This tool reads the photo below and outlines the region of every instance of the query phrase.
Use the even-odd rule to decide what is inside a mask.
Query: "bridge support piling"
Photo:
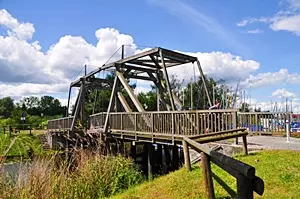
[[[172,170],[174,171],[178,169],[179,167],[179,154],[178,147],[179,146],[175,145],[170,147],[172,147]]]
[[[163,174],[167,174],[169,171],[169,166],[171,162],[171,158],[169,149],[168,145],[163,145],[162,161],[162,170]]]
[[[184,159],[185,168],[189,171],[191,171],[191,167],[190,158],[188,145],[186,141],[184,140],[181,142],[183,143]]]
[[[148,167],[147,165],[148,171],[148,179],[151,180],[153,179],[153,148],[152,144],[147,143],[147,150],[148,154],[147,163]]]
[[[158,173],[161,173],[162,171],[162,164],[163,166],[162,159],[162,154],[163,156],[162,151],[162,146],[161,144],[157,144],[157,156],[156,161],[157,165],[157,169],[156,169]]]
[[[135,142],[131,142],[130,153],[130,155],[134,162],[136,161],[136,143]]]

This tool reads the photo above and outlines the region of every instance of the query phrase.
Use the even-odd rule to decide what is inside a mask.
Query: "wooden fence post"
[[[247,142],[247,136],[242,136],[243,144],[243,150],[245,155],[248,155]]]
[[[251,179],[241,174],[240,173],[237,177],[237,199],[253,199],[253,184]]]
[[[191,167],[190,158],[188,146],[187,142],[184,140],[182,140],[184,153],[184,160],[185,166],[188,171],[191,171]]]
[[[238,127],[237,122],[237,112],[233,112],[232,115],[233,113],[232,117],[233,115],[232,120],[232,129],[236,129]],[[235,144],[238,145],[238,137],[236,137],[235,140]]]
[[[210,157],[208,156],[203,152],[201,152],[201,158],[203,174],[204,178],[204,182],[206,193],[208,199],[215,199],[214,189],[212,175],[210,161]]]

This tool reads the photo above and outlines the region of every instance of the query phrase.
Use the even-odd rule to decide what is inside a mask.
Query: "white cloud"
[[[35,31],[33,24],[29,23],[25,23],[21,22],[21,23],[16,19],[11,16],[6,10],[2,9],[1,11],[0,9],[0,24],[8,29],[8,34],[12,36],[15,36],[20,39],[31,39]]]
[[[68,88],[68,84],[38,84],[28,83],[14,84],[10,84],[0,83],[0,98],[7,96],[9,96],[15,99],[18,99],[24,96],[33,95],[37,95],[56,94],[61,92],[65,92]]]
[[[272,24],[270,24],[270,28],[275,31],[286,31],[293,32],[295,35],[300,36],[300,14],[296,14],[298,15],[286,16],[275,17]]]
[[[296,85],[299,84],[300,84],[300,74],[296,73],[288,73],[290,72],[286,69],[281,69],[277,72],[272,72],[260,73],[256,75],[251,75],[243,81],[241,83],[241,87],[244,88],[252,87],[253,88],[259,88],[272,85],[292,84]]]
[[[259,29],[256,29],[252,30],[248,30],[247,33],[250,34],[258,34],[263,33],[263,30]]]
[[[248,18],[244,19],[241,21],[236,23],[237,26],[239,27],[243,27],[253,23],[258,22],[266,23],[270,21],[270,19],[263,17],[259,18]]]
[[[283,88],[282,89],[278,89],[272,93],[273,98],[274,97],[285,98],[289,98],[296,97],[296,95],[294,93],[290,92]]]
[[[200,61],[203,70],[205,74],[218,80],[222,79],[228,82],[235,81],[248,77],[250,73],[256,71],[260,67],[260,63],[256,61],[252,60],[243,60],[240,56],[236,56],[229,53],[217,52],[203,53],[197,52],[199,53],[186,53],[192,56],[198,57]],[[190,80],[191,77],[193,77],[193,65],[191,64],[181,66],[173,67],[169,69],[171,74],[177,74],[180,79]],[[195,64],[195,71],[197,76],[199,75],[199,71],[196,62]]]
[[[269,27],[274,31],[286,31],[291,32],[298,36],[300,36],[300,1],[298,0],[284,0],[286,1],[281,1],[281,9],[272,17],[249,18],[244,19],[236,24],[237,26],[242,27],[243,27],[256,22],[260,22],[269,24]]]

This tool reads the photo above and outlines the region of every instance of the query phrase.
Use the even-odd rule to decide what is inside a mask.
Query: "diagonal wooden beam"
[[[201,65],[199,60],[197,58],[197,64],[200,74],[200,75],[202,79],[205,90],[209,103],[210,106],[212,106],[212,104],[208,91],[206,84],[206,79],[203,72]]]
[[[175,111],[175,108],[174,101],[170,85],[168,74],[166,68],[166,66],[164,62],[164,59],[163,54],[161,49],[159,52],[161,59],[162,66],[165,78],[167,85],[167,89],[169,94],[171,105],[172,110]]]
[[[125,78],[121,72],[117,71],[116,70],[116,74],[119,79],[121,83],[124,87],[126,91],[136,107],[139,112],[145,112],[144,108],[143,107],[137,98],[134,94],[131,88],[127,82]]]
[[[104,133],[107,133],[108,131],[108,125],[109,119],[109,115],[112,109],[112,104],[113,106],[114,99],[116,92],[117,88],[115,87],[117,87],[118,77],[116,76],[114,80],[114,82],[112,90],[110,99],[108,107],[106,116],[104,126]]]
[[[71,131],[74,131],[77,119],[79,115],[81,108],[82,104],[81,102],[84,95],[84,84],[81,84],[81,85],[80,89],[79,94],[76,101],[74,115],[73,120],[71,126]]]
[[[117,92],[117,95],[122,105],[126,112],[132,112],[132,110],[127,102],[125,98],[121,92]]]

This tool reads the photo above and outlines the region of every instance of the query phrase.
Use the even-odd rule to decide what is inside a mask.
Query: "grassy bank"
[[[31,134],[31,135],[27,132],[21,132],[21,133],[9,135],[10,134],[0,134],[0,156],[6,155],[7,158],[15,157],[17,156],[28,157],[28,152],[31,151],[36,155],[40,155],[44,153],[44,152],[40,143],[40,142],[35,133]]]
[[[300,152],[292,151],[264,151],[244,157],[242,156],[236,158],[249,164],[256,168],[256,174],[264,180],[265,184],[265,194],[261,197],[255,194],[255,198],[275,198],[279,199],[294,198],[300,198],[300,194],[299,190],[300,186]],[[160,177],[150,182],[146,182],[123,193],[111,198],[116,199],[134,199],[159,198],[163,199],[202,198],[206,198],[203,186],[203,177],[201,168],[195,166],[192,172],[189,172],[184,169],[179,170],[168,175]],[[214,184],[216,196],[218,198],[232,198],[236,189],[236,183],[235,179],[215,165],[212,165],[212,170],[214,174]]]
[[[130,159],[127,159],[123,157],[105,157],[98,154],[93,154],[85,152],[79,152],[73,161],[68,163],[53,161],[57,158],[35,160],[28,166],[20,169],[19,176],[15,183],[4,183],[9,181],[2,179],[0,182],[0,198],[33,199],[38,198],[57,199],[55,198],[74,199],[78,198],[83,199],[102,198],[110,196],[139,183],[144,179]]]

